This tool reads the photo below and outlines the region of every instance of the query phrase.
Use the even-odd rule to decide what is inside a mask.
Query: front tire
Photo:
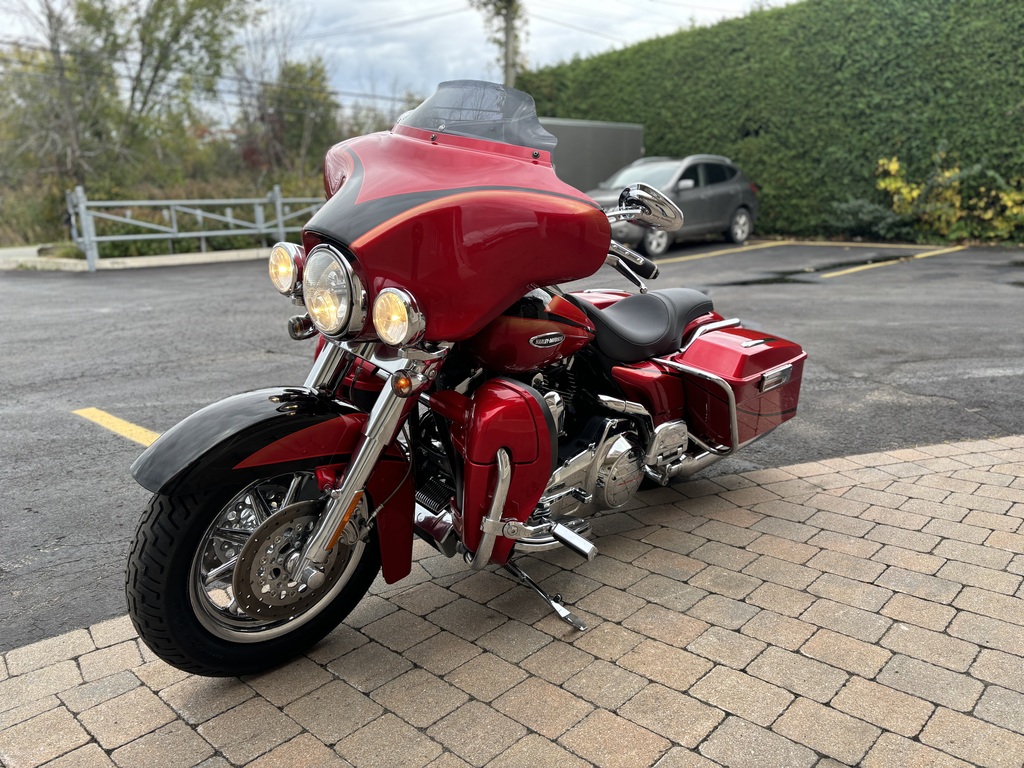
[[[751,215],[748,209],[744,207],[739,207],[733,214],[731,219],[729,228],[725,233],[728,240],[733,243],[738,244],[744,243],[749,237],[752,232],[753,222]]]
[[[375,527],[349,546],[339,542],[327,568],[328,581],[313,594],[306,590],[304,600],[268,590],[266,616],[257,617],[252,594],[243,600],[249,606],[243,611],[234,594],[234,585],[260,579],[264,571],[245,544],[269,529],[277,540],[308,535],[316,501],[296,501],[295,489],[299,475],[262,480],[247,487],[183,497],[155,495],[141,518],[132,546],[126,574],[126,593],[130,617],[143,641],[164,661],[187,672],[210,676],[242,676],[276,667],[303,653],[340,623],[366,594],[380,568],[380,554]],[[279,573],[265,578],[276,587],[286,582]],[[246,573],[234,574],[240,562]],[[292,552],[301,546],[302,538],[292,545]]]

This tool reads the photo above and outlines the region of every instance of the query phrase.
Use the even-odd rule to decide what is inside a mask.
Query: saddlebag
[[[682,351],[665,357],[688,369],[682,371],[686,420],[692,432],[719,446],[735,449],[765,434],[796,414],[803,369],[806,354],[799,345],[764,332],[738,327],[731,327],[708,332],[699,336]],[[734,403],[736,420],[733,425],[730,412]]]

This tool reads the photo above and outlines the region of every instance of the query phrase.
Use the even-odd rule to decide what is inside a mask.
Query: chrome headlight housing
[[[269,276],[275,288],[283,295],[292,295],[302,280],[302,272],[305,253],[301,246],[285,242],[279,242],[274,245],[271,251],[269,259]]]
[[[302,283],[303,301],[308,314],[317,330],[327,336],[340,337],[361,331],[365,317],[365,291],[347,259],[331,246],[322,244],[315,247],[307,256],[303,270]]]
[[[426,321],[413,296],[407,292],[396,288],[385,288],[376,297],[373,307],[373,322],[375,330],[382,341],[391,346],[404,346],[415,342],[422,338],[426,328]]]

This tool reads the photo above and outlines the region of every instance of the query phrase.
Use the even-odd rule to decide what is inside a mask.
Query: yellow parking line
[[[149,446],[159,437],[159,433],[153,432],[95,408],[86,408],[72,412],[115,433],[145,446]]]
[[[820,247],[838,247],[861,248],[886,249],[898,249],[919,250],[927,246],[904,244],[875,243],[861,242],[823,241],[793,241],[793,245],[800,245]]]
[[[748,246],[743,246],[705,253],[666,259],[660,259],[655,262],[660,265],[691,261],[729,254],[767,248],[794,244],[794,241],[771,241]]]
[[[965,250],[966,246],[955,246],[912,255],[902,259],[882,261],[858,266],[846,269],[820,274],[822,279],[837,277],[859,272],[880,267],[889,266],[911,260],[927,258],[933,256]]]

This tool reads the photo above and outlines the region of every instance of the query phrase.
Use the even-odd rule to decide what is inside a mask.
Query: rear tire
[[[231,592],[231,560],[257,529],[253,522],[243,523],[234,511],[261,489],[283,487],[272,479],[238,491],[234,489],[184,497],[155,495],[141,518],[132,546],[126,573],[126,592],[129,614],[141,638],[160,659],[186,672],[210,676],[242,676],[276,667],[297,656],[324,637],[346,617],[368,591],[380,568],[380,554],[375,525],[364,540],[347,547],[339,542],[337,558],[346,558],[329,571],[335,579],[322,588],[324,594],[286,618],[256,619],[239,610]],[[275,518],[286,505],[274,510],[272,503],[263,508]],[[210,557],[225,549],[220,565]],[[268,494],[264,491],[260,497],[265,502]]]

